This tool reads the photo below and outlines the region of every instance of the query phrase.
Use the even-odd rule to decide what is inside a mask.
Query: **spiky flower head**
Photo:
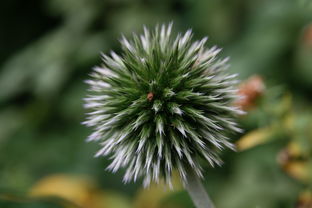
[[[102,156],[111,155],[112,162],[107,168],[113,172],[122,167],[127,167],[123,182],[135,181],[140,175],[144,177],[143,185],[148,186],[151,181],[158,182],[161,177],[170,185],[172,172],[176,168],[184,182],[189,168],[195,171],[198,176],[202,176],[202,162],[207,161],[211,166],[222,164],[218,153],[225,148],[233,149],[233,145],[229,142],[228,134],[239,131],[234,118],[241,112],[232,105],[237,97],[235,87],[235,75],[230,75],[225,72],[227,66],[227,59],[218,59],[217,54],[221,51],[217,47],[205,48],[206,38],[191,43],[192,33],[190,29],[183,35],[179,34],[175,37],[171,34],[172,25],[163,25],[150,32],[146,27],[142,36],[134,34],[130,41],[123,37],[121,41],[122,49],[121,55],[111,52],[110,56],[102,54],[103,62],[100,67],[95,67],[91,75],[92,79],[86,81],[90,86],[90,94],[86,99],[85,107],[92,109],[85,124],[94,128],[94,132],[89,136],[88,141],[98,141],[102,147],[95,156]]]

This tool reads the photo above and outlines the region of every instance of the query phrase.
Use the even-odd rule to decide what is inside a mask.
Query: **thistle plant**
[[[94,132],[88,137],[88,141],[95,141],[100,143],[101,147],[96,156],[110,156],[111,164],[106,168],[114,172],[121,168],[127,168],[123,180],[127,182],[143,177],[143,183],[146,188],[151,182],[158,182],[163,178],[171,187],[171,178],[173,170],[177,170],[183,182],[190,192],[193,199],[199,196],[196,192],[202,192],[199,187],[198,179],[203,177],[203,164],[208,163],[212,167],[223,164],[219,154],[221,150],[228,148],[235,149],[227,136],[240,131],[235,121],[235,117],[242,112],[233,105],[237,97],[235,87],[236,83],[235,76],[226,73],[228,59],[219,59],[217,56],[220,51],[217,47],[205,48],[206,38],[192,42],[192,33],[190,29],[184,34],[172,35],[172,24],[156,27],[152,32],[144,27],[144,34],[140,35],[133,34],[131,41],[122,36],[121,42],[122,50],[121,56],[112,51],[109,55],[102,54],[103,64],[94,68],[91,74],[92,79],[85,81],[90,85],[89,94],[86,100],[85,108],[92,109],[87,118],[86,125],[94,128]]]

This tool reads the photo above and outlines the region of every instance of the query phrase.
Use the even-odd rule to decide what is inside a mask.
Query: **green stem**
[[[201,182],[200,178],[192,171],[190,171],[187,176],[187,182],[185,186],[185,187],[192,199],[197,208],[215,208],[209,196]]]

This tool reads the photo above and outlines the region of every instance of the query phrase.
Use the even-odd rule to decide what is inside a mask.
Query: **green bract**
[[[123,167],[127,168],[124,178],[125,182],[136,180],[139,176],[144,176],[144,185],[148,186],[152,180],[158,182],[161,176],[170,184],[173,169],[177,169],[183,181],[186,181],[187,168],[192,168],[198,176],[202,176],[201,164],[205,159],[211,166],[222,164],[218,154],[224,148],[233,148],[227,137],[229,133],[241,131],[236,126],[234,119],[241,111],[233,106],[233,102],[237,97],[236,92],[233,87],[236,83],[234,75],[225,74],[227,58],[222,60],[216,57],[220,50],[216,46],[208,49],[204,47],[207,37],[199,41],[191,42],[192,34],[190,30],[183,35],[171,36],[171,25],[158,27],[152,32],[144,28],[144,34],[139,36],[134,35],[130,41],[123,37],[121,41],[122,47],[122,52],[120,56],[111,51],[111,56],[103,55],[103,64],[99,67],[95,67],[91,75],[93,79],[85,81],[90,85],[90,94],[86,100],[85,107],[91,109],[85,124],[94,128],[94,132],[89,136],[88,140],[98,141],[102,147],[96,156],[111,155],[112,162],[108,168],[114,172]]]

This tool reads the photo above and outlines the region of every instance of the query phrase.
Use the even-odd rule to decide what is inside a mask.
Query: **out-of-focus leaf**
[[[65,175],[59,174],[61,175],[52,175],[42,179],[35,184],[30,191],[30,196],[35,197],[49,197],[53,196],[62,198],[74,203],[81,207],[96,208],[112,208],[110,207],[119,208],[129,208],[130,204],[128,200],[123,196],[117,193],[105,192],[97,188],[92,181],[80,176]]]
[[[301,181],[306,182],[310,181],[311,177],[309,169],[309,163],[302,161],[291,161],[287,163],[286,163],[283,168],[288,174],[297,179]]]
[[[85,204],[89,197],[89,191],[95,189],[92,184],[85,179],[78,177],[62,175],[53,175],[42,179],[35,184],[30,191],[30,196],[36,197],[51,196],[56,196],[61,197],[70,201],[74,201],[78,204]]]
[[[275,129],[271,127],[265,127],[263,128],[254,130],[248,133],[239,139],[240,140],[236,143],[238,150],[242,151],[253,147],[257,145],[262,144],[266,142],[274,135],[275,131]]]

